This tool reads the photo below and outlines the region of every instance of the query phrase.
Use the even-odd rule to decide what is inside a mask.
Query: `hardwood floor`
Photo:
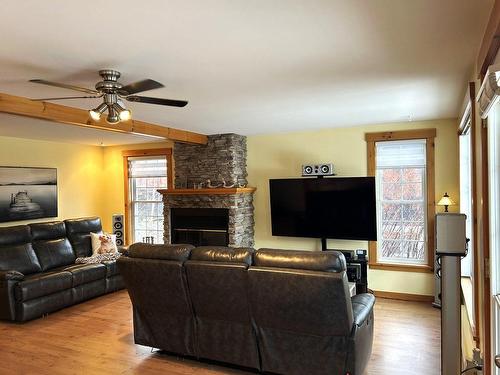
[[[375,331],[372,355],[367,371],[367,375],[397,374],[402,375],[440,375],[440,310],[433,308],[429,302],[410,302],[378,298],[375,305]]]
[[[0,374],[6,374],[63,375],[74,374],[153,374],[192,375],[251,374],[253,373],[152,352],[149,348],[133,344],[130,300],[125,290],[92,300],[60,311],[43,318],[23,324],[0,322]],[[426,303],[398,301],[378,298],[375,310],[375,335],[373,351],[367,375],[395,374],[402,375],[410,374],[429,375],[439,374],[440,325],[439,312]]]

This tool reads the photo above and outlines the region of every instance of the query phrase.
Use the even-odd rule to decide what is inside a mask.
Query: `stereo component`
[[[347,276],[349,281],[352,282],[359,282],[362,278],[362,269],[361,264],[347,264]]]
[[[348,261],[355,258],[355,251],[353,250],[346,250],[342,249],[344,250],[336,250],[342,252],[346,260],[347,261]]]
[[[365,260],[366,259],[367,251],[363,249],[357,249],[355,252],[357,259],[361,260]]]
[[[113,234],[116,235],[116,245],[118,246],[122,246],[125,244],[124,223],[124,215],[120,214],[114,214],[112,217],[112,222]]]
[[[314,164],[316,165],[308,164],[302,165],[302,176],[331,176],[335,175],[333,172],[333,164],[329,163],[324,163],[322,164]]]

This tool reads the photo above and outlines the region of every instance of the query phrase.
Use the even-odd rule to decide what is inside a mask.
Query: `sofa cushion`
[[[254,265],[258,267],[269,267],[286,268],[330,272],[341,272],[346,270],[346,263],[344,255],[340,252],[336,251],[309,251],[293,250],[271,249],[259,249],[254,255]]]
[[[63,270],[71,273],[73,278],[72,283],[73,287],[83,284],[102,279],[106,278],[106,266],[102,264],[77,264],[64,268]]]
[[[72,284],[72,275],[70,272],[62,271],[56,271],[52,272],[39,273],[27,276],[24,280],[18,283],[15,288],[15,296],[17,301],[25,301],[55,293],[71,288]]]
[[[201,246],[192,250],[191,253],[190,260],[197,261],[222,262],[237,263],[244,263],[251,266],[254,250],[255,249],[249,248],[235,248],[220,246]]]
[[[129,247],[128,256],[132,258],[159,259],[163,260],[178,261],[182,262],[188,259],[191,251],[195,246],[184,244],[173,245],[163,244],[157,244],[135,243]]]
[[[46,240],[57,239],[66,237],[66,230],[64,222],[59,221],[55,221],[55,222],[35,223],[29,225],[31,231],[32,239],[35,240]]]
[[[116,261],[105,261],[101,263],[106,267],[106,277],[110,278],[108,277],[119,275],[119,273]]]
[[[17,226],[0,228],[0,271],[17,271],[26,274],[36,273],[42,271],[37,257],[31,244],[31,235],[29,227],[25,225]]]
[[[42,270],[35,252],[31,244],[27,242],[27,244],[18,245],[0,248],[0,271],[5,271],[14,270],[22,273],[26,275],[39,272]]]
[[[96,217],[85,218],[65,220],[67,236],[77,257],[88,257],[92,255],[92,250],[90,232],[98,233],[102,231],[102,227],[100,218]]]
[[[58,238],[60,239],[46,240],[37,240],[33,241],[33,246],[38,258],[43,271],[46,271],[58,267],[66,265],[73,264],[76,258],[68,238]]]
[[[0,247],[25,244],[31,242],[31,235],[30,228],[26,225],[20,225],[18,226],[4,227],[0,228]]]

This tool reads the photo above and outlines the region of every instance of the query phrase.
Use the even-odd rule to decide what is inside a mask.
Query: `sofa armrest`
[[[0,319],[15,320],[15,305],[14,288],[16,284],[20,281],[24,279],[24,275],[22,273],[15,271],[0,271]]]
[[[129,255],[129,246],[117,246],[118,253],[119,251],[122,255],[127,256]]]
[[[370,315],[371,311],[372,312],[375,301],[375,297],[371,294],[367,293],[356,295],[351,298],[353,312],[354,322],[357,326],[361,326],[366,320]]]
[[[20,272],[12,270],[8,270],[10,271],[0,271],[0,283],[9,280],[15,280],[20,281],[24,279],[24,275]]]
[[[374,321],[373,308],[375,301],[375,297],[371,294],[366,293],[357,295],[351,298],[354,320],[351,336],[349,340],[349,350],[345,369],[344,373],[359,374],[364,374],[372,352],[374,329]]]

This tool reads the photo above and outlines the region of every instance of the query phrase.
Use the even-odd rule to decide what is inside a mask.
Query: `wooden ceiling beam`
[[[1,93],[0,94],[0,112],[46,120],[68,125],[84,127],[116,132],[134,134],[159,138],[168,139],[174,141],[186,143],[203,144],[207,144],[207,136],[202,134],[158,125],[136,120],[121,121],[116,124],[109,124],[103,117],[98,121],[94,121],[89,115],[87,110],[41,101],[33,101],[27,98]]]

